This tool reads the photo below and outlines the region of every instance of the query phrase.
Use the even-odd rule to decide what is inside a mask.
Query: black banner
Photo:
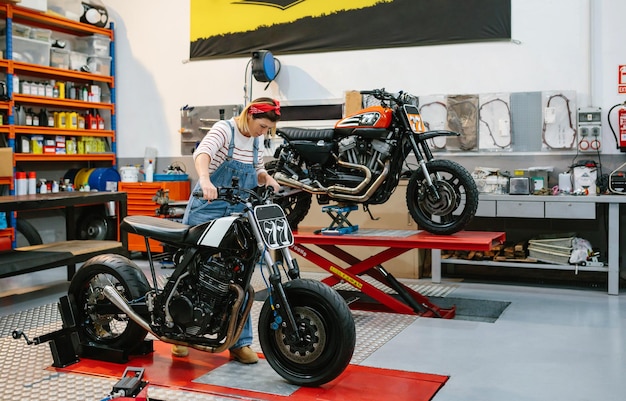
[[[202,59],[249,56],[253,50],[268,49],[275,55],[365,49],[430,45],[497,40],[511,40],[511,0],[390,0],[364,8],[343,11],[314,17],[303,17],[287,23],[267,24],[252,30],[213,36],[192,41],[190,49],[190,59]],[[240,0],[231,2],[239,7],[250,7],[251,13],[254,7],[272,7],[284,10],[294,10],[301,5],[315,0],[279,1]]]

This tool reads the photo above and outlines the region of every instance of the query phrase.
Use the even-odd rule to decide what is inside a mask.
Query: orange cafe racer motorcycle
[[[304,219],[311,205],[312,195],[316,196],[319,204],[326,205],[332,201],[340,205],[355,207],[360,204],[370,213],[368,206],[386,203],[396,188],[402,175],[409,174],[406,197],[406,204],[410,214],[420,228],[435,234],[448,235],[462,230],[474,216],[478,203],[478,191],[474,180],[469,172],[459,164],[450,160],[435,159],[427,141],[438,136],[460,136],[455,132],[444,130],[426,131],[416,103],[416,98],[406,93],[393,94],[381,89],[359,92],[364,95],[370,95],[380,101],[380,105],[368,107],[344,118],[336,123],[333,129],[279,128],[276,133],[285,141],[276,151],[274,160],[266,165],[268,171],[283,187],[275,201],[283,207],[293,229]],[[403,171],[407,159],[412,153],[417,161],[417,169]]]

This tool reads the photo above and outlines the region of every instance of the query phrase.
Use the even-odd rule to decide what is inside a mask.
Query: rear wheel
[[[138,299],[146,295],[150,287],[143,273],[133,262],[122,256],[109,254],[96,256],[87,261],[72,278],[68,292],[73,298],[78,310],[76,320],[81,340],[116,349],[128,350],[137,346],[145,337],[148,332],[113,305],[109,299],[105,297],[102,291],[105,286],[111,285],[128,301]]]
[[[266,360],[277,373],[291,383],[303,386],[318,386],[333,380],[341,374],[349,364],[355,348],[356,334],[354,320],[346,303],[337,292],[328,286],[316,280],[298,279],[283,284],[287,299],[294,316],[300,340],[294,340],[286,334],[281,324],[277,325],[274,309],[269,298],[264,303],[259,318],[259,339]]]
[[[290,194],[282,196],[279,194],[275,197],[274,202],[280,206],[284,211],[290,226],[293,230],[297,229],[298,224],[305,218],[311,206],[312,199],[312,195],[303,191],[294,191],[292,188],[288,187],[284,190]],[[273,159],[273,161],[266,163],[266,169],[272,177],[276,171],[277,161]]]

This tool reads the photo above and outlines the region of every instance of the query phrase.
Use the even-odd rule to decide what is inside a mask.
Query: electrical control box
[[[577,117],[578,150],[584,152],[597,152],[601,150],[601,135],[602,131],[601,114],[601,108],[597,107],[588,107],[584,108],[578,108]]]

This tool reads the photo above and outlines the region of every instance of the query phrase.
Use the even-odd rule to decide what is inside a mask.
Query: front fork
[[[441,199],[440,195],[430,176],[430,174],[427,168],[427,161],[433,160],[433,156],[431,151],[427,144],[423,141],[420,142],[421,150],[415,139],[414,135],[410,134],[409,139],[414,152],[416,158],[420,167],[424,173],[424,177],[427,184],[427,191],[429,195],[434,202],[439,202]],[[424,153],[425,157],[421,154]]]
[[[288,302],[281,280],[280,262],[274,262],[270,253],[265,249],[265,245],[258,227],[254,222],[254,215],[250,207],[247,207],[247,215],[252,223],[251,226],[257,242],[258,249],[263,249],[262,255],[270,273],[269,279],[271,284],[269,289],[272,300],[272,308],[277,315],[271,329],[277,329],[282,325],[284,334],[292,341],[301,341],[294,315]],[[283,262],[288,264],[288,275],[290,279],[299,278],[299,268],[296,260],[292,258],[288,248],[282,248],[280,251],[283,257]]]

